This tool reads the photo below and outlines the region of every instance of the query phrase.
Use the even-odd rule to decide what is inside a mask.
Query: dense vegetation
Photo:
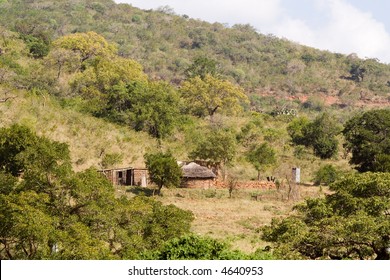
[[[378,63],[375,59],[364,59],[316,50],[256,32],[250,25],[237,25],[230,28],[218,23],[211,24],[177,15],[167,7],[154,11],[146,11],[107,0],[39,1],[0,1],[0,187],[1,259],[107,259],[134,258],[183,259],[272,258],[260,251],[250,256],[231,250],[225,243],[190,233],[191,213],[143,196],[133,198],[117,197],[112,185],[97,172],[96,168],[127,164],[147,165],[159,193],[164,186],[179,186],[180,172],[175,159],[205,160],[223,167],[222,177],[231,180],[259,180],[269,174],[275,176],[279,185],[290,175],[292,166],[301,166],[305,171],[304,180],[331,186],[335,193],[323,199],[312,199],[296,208],[296,214],[284,220],[276,221],[264,229],[263,239],[275,244],[274,256],[289,258],[337,258],[388,259],[389,223],[388,215],[390,158],[389,121],[390,66]],[[75,148],[82,138],[87,143],[82,151]],[[361,105],[377,106],[383,109],[361,110]],[[332,106],[325,100],[335,98]]]
[[[253,102],[260,106],[265,104],[255,102],[260,94],[265,96],[276,95],[281,98],[301,94],[310,96],[329,95],[339,98],[340,104],[349,105],[360,99],[374,101],[385,97],[389,87],[390,66],[378,63],[375,58],[362,60],[353,55],[349,56],[322,51],[300,45],[269,35],[260,34],[250,25],[236,25],[230,28],[218,23],[212,24],[189,18],[185,15],[177,15],[166,6],[156,11],[144,11],[125,4],[116,4],[110,0],[39,1],[16,0],[0,2],[0,24],[13,31],[18,32],[23,40],[27,43],[30,53],[35,57],[44,57],[50,48],[50,42],[61,36],[73,33],[94,31],[102,35],[108,40],[116,43],[119,53],[122,57],[130,57],[142,64],[150,77],[170,81],[179,84],[185,77],[187,68],[191,65],[195,58],[206,57],[218,62],[216,66],[222,74],[254,94]]]

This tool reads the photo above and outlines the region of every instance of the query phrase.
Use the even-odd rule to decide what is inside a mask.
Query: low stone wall
[[[242,182],[237,182],[236,187],[236,189],[261,189],[265,190],[276,189],[276,186],[274,182],[264,181],[246,181]],[[218,181],[215,183],[215,187],[218,188],[229,188],[229,184],[228,182]]]

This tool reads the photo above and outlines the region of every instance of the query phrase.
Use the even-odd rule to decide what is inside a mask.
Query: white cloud
[[[250,23],[254,22],[263,23],[267,23],[275,20],[280,14],[281,7],[280,2],[282,0],[236,0],[232,1],[222,0],[209,0],[205,1],[201,0],[196,1],[188,0],[167,0],[163,1],[159,0],[151,0],[147,1],[141,0],[118,0],[115,2],[124,2],[131,3],[133,6],[154,9],[166,5],[172,7],[177,14],[187,14],[194,18],[200,18],[212,22],[216,22],[233,24],[238,23]]]
[[[318,40],[321,45],[327,48],[345,53],[351,52],[355,52],[362,57],[378,58],[384,61],[390,61],[390,54],[388,54],[388,49],[390,45],[390,34],[388,34],[383,24],[374,19],[372,15],[359,10],[353,6],[344,1],[338,0],[329,0],[329,9],[331,14],[329,23],[319,33],[323,34],[323,37]]]

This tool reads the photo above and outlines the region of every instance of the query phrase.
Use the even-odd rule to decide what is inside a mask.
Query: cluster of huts
[[[217,178],[218,171],[218,167],[208,167],[203,165],[199,162],[178,162],[178,163],[182,170],[182,183],[181,187],[190,188],[210,188],[214,186]],[[129,167],[125,168],[121,168],[105,169],[99,171],[107,177],[114,185],[137,186],[146,187],[149,183],[148,169],[142,168],[138,168]]]

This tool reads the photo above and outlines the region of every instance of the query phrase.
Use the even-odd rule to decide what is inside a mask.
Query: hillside
[[[38,1],[0,0],[0,214],[0,258],[5,259],[268,259],[388,259],[389,222],[390,118],[390,65],[380,64],[374,59],[361,60],[354,55],[347,56],[314,49],[268,35],[257,33],[250,25],[238,25],[230,28],[218,23],[211,24],[176,14],[168,8],[146,11],[107,0]],[[154,182],[147,187],[115,186],[95,169],[126,166],[147,167]],[[183,177],[176,161],[202,161],[220,168],[218,181],[207,180],[210,189],[204,189],[194,180],[193,188],[178,188]],[[300,185],[292,180],[293,167],[300,167]],[[266,189],[260,180],[272,180],[272,189]],[[156,184],[160,195],[154,197]]]
[[[263,110],[267,110],[282,106],[298,108],[300,103],[304,103],[308,106],[316,102],[343,108],[353,105],[382,107],[389,105],[389,96],[390,66],[378,63],[375,58],[362,60],[352,54],[348,56],[319,50],[301,45],[269,35],[257,33],[255,29],[248,25],[236,25],[230,28],[218,23],[213,24],[192,19],[185,15],[176,15],[170,8],[144,11],[126,4],[116,4],[111,0],[87,1],[76,0],[72,1],[22,1],[1,1],[0,6],[0,24],[21,34],[33,36],[47,42],[64,35],[76,32],[94,31],[102,35],[108,40],[117,44],[120,56],[133,58],[143,65],[147,74],[153,79],[168,80],[178,85],[184,78],[185,71],[196,57],[205,57],[217,61],[222,74],[243,87],[251,97],[252,105]]]

